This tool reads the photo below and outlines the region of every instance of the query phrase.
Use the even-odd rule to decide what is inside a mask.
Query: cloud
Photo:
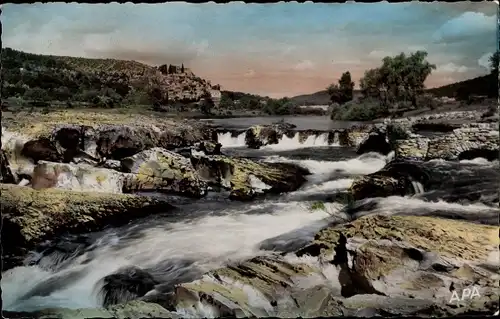
[[[447,73],[464,73],[468,71],[469,69],[468,67],[461,65],[457,65],[451,62],[444,65],[439,66],[436,70],[436,72]]]
[[[256,74],[256,73],[253,69],[250,69],[246,72],[245,72],[244,76],[248,78],[254,77]]]
[[[475,37],[487,35],[494,35],[496,30],[497,19],[495,15],[489,16],[481,12],[473,12],[469,11],[449,20],[440,27],[432,36],[434,42],[451,43],[465,41]]]
[[[302,60],[294,66],[294,69],[298,71],[301,71],[310,70],[314,69],[315,65],[312,61],[308,60]]]
[[[345,60],[332,60],[331,63],[335,65],[357,65],[362,64],[362,61],[359,59],[349,59]]]
[[[489,59],[494,53],[495,52],[490,52],[483,55],[479,58],[477,62],[479,66],[481,66],[489,70],[490,68],[490,64]]]
[[[423,49],[429,53],[428,61],[442,67],[429,77],[436,85],[452,79],[461,80],[484,74],[487,63],[485,52],[496,51],[496,4],[484,1],[480,3],[465,2],[455,3],[388,3],[360,4],[280,3],[267,5],[236,3],[221,5],[213,3],[198,4],[172,3],[151,5],[117,4],[88,5],[84,4],[5,4],[2,16],[4,46],[35,53],[138,60],[153,65],[168,63],[178,64],[183,63],[199,75],[231,89],[252,92],[279,92],[285,86],[288,94],[295,89],[299,94],[322,89],[348,69],[356,83],[365,70],[379,66],[384,56],[393,56],[402,52],[409,53]]]
[[[393,52],[382,50],[372,50],[368,55],[368,57],[378,59],[382,59],[386,57],[387,56],[393,56],[394,54]]]

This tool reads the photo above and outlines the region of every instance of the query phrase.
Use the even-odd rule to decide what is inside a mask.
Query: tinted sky
[[[356,3],[334,4],[306,3],[248,4],[235,2],[228,4],[191,4],[183,3],[151,4],[47,4],[3,5],[3,46],[31,52],[45,54],[131,59],[154,65],[183,63],[198,75],[220,84],[224,89],[248,92],[278,97],[309,93],[324,89],[330,83],[336,81],[342,72],[349,70],[356,83],[366,69],[378,66],[383,56],[423,49],[428,51],[430,61],[439,67],[427,81],[427,87],[437,86],[486,74],[487,57],[496,50],[497,5],[493,2],[425,3]]]

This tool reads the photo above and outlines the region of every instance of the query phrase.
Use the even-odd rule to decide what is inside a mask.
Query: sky
[[[378,67],[385,56],[424,50],[429,53],[428,60],[438,66],[426,83],[427,87],[435,87],[487,74],[488,57],[497,49],[497,3],[483,2],[386,3],[304,3],[246,4],[242,2],[193,4],[177,2],[158,4],[91,4],[63,3],[7,4],[2,7],[3,46],[34,53],[102,58],[130,59],[153,65],[182,63],[196,74],[227,90],[247,92],[274,97],[292,96],[311,93],[324,89],[331,83],[336,82],[343,72],[350,71],[356,86],[367,69]]]

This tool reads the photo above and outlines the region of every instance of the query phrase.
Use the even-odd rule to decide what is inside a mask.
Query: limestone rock
[[[194,197],[203,197],[206,193],[206,183],[200,179],[190,160],[176,153],[160,148],[152,148],[126,158],[122,159],[122,166],[125,171],[133,174],[128,175],[128,180],[125,184],[125,191],[132,191],[139,190],[144,191],[164,191]]]
[[[456,129],[450,134],[431,140],[429,144],[426,158],[427,160],[439,158],[447,160],[455,160],[460,158],[463,153],[475,150],[488,151],[496,151],[498,154],[499,146],[499,136],[498,125],[491,124],[483,123],[475,123],[464,126],[460,129]]]
[[[430,139],[422,136],[415,135],[411,135],[408,139],[402,139],[394,141],[395,159],[421,160],[425,160],[427,155]]]
[[[371,215],[343,225],[327,227],[319,232],[312,243],[293,254],[285,255],[272,254],[258,257],[209,272],[200,279],[176,286],[173,301],[176,308],[192,316],[202,316],[209,311],[215,316],[257,317],[270,316],[286,317],[295,316],[310,317],[344,315],[370,316],[375,315],[421,315],[425,316],[458,314],[473,311],[484,314],[490,313],[498,303],[498,276],[495,269],[499,263],[494,258],[499,242],[498,227],[430,217]],[[453,289],[462,289],[476,284],[481,290],[481,298],[475,301],[458,305],[449,304]]]
[[[291,130],[296,127],[292,124],[284,123],[276,123],[271,125],[257,125],[253,126],[246,131],[245,139],[246,145],[250,148],[258,149],[263,146],[275,144],[278,144],[281,137],[284,135],[291,137],[296,133]]]
[[[69,111],[65,112],[53,112],[46,114],[26,114],[18,116],[15,121],[9,121],[7,127],[2,132],[2,148],[7,151],[9,162],[16,164],[22,158],[36,163],[39,160],[68,163],[77,159],[82,158],[96,162],[109,159],[119,160],[133,155],[148,148],[161,147],[168,149],[190,146],[202,140],[211,141],[217,141],[216,133],[211,127],[199,122],[174,120],[136,115],[112,114]]]
[[[31,186],[35,189],[53,188],[77,191],[82,191],[121,194],[124,186],[125,175],[115,170],[103,168],[97,168],[87,164],[82,164],[78,165],[40,161],[35,168],[31,182]]]
[[[3,223],[2,234],[4,254],[4,271],[20,262],[26,251],[45,239],[59,234],[66,231],[89,231],[98,229],[108,224],[115,224],[124,223],[136,217],[167,211],[174,207],[162,200],[148,197],[131,195],[68,191],[57,189],[50,189],[36,190],[29,187],[25,187],[14,185],[0,184]]]
[[[305,176],[309,174],[307,170],[293,164],[285,163],[267,163],[254,161],[246,158],[230,157],[222,155],[215,156],[193,157],[191,160],[200,177],[207,182],[227,188],[231,190],[230,198],[236,200],[248,200],[253,198],[260,193],[272,193],[276,194],[293,191],[297,189],[306,181]]]
[[[396,160],[389,163],[379,171],[359,177],[353,182],[349,190],[354,200],[358,200],[366,198],[375,197],[402,196],[409,194],[414,194],[420,191],[415,189],[414,181],[421,184],[424,191],[429,184],[429,174],[428,170],[417,162],[407,161],[398,161]]]

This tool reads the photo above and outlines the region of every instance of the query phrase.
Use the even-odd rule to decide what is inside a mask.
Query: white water
[[[275,155],[265,158],[265,162],[283,162],[294,163],[308,169],[313,175],[311,180],[316,180],[323,178],[327,175],[335,172],[356,175],[363,175],[373,173],[383,168],[387,162],[387,157],[376,153],[367,153],[355,158],[341,161],[328,161],[306,160],[297,160]]]
[[[420,215],[439,216],[447,218],[451,216],[460,216],[460,218],[472,221],[492,221],[498,218],[498,214],[500,213],[500,209],[490,207],[480,203],[468,204],[450,203],[442,200],[434,201],[428,201],[415,197],[407,197],[391,196],[386,198],[370,198],[364,201],[366,203],[373,202],[377,203],[377,207],[373,207],[368,211],[364,211],[354,214],[355,219],[368,214],[401,215]]]
[[[293,138],[290,138],[285,135],[282,136],[277,144],[266,145],[261,149],[268,150],[281,151],[294,149],[314,147],[337,146],[339,144],[328,144],[328,133],[323,133],[319,135],[309,135],[301,144],[299,137],[299,133],[296,133]]]
[[[242,133],[235,137],[232,137],[232,136],[231,132],[228,132],[224,133],[218,133],[218,141],[222,146],[223,148],[234,147],[246,147],[245,138],[245,133]]]
[[[277,144],[267,145],[262,147],[261,149],[266,150],[272,150],[279,151],[313,147],[339,146],[337,142],[335,142],[332,144],[328,144],[328,133],[323,133],[319,135],[310,135],[301,143],[299,139],[299,133],[295,133],[294,137],[290,138],[285,135],[282,136]],[[218,140],[223,148],[232,148],[247,147],[245,140],[245,133],[242,133],[235,137],[232,136],[231,132],[224,133],[218,133]]]
[[[252,205],[245,210],[228,210],[224,216],[207,216],[194,221],[168,224],[160,223],[144,232],[144,237],[135,239],[120,238],[120,234],[110,234],[93,253],[96,257],[89,263],[83,266],[82,262],[87,256],[79,256],[67,269],[72,271],[85,268],[89,269],[82,277],[64,287],[59,285],[58,290],[45,297],[32,297],[26,300],[19,300],[20,297],[28,292],[37,284],[55,275],[61,275],[65,272],[52,274],[37,267],[17,267],[4,273],[2,283],[4,308],[11,310],[27,310],[48,307],[66,307],[75,308],[100,306],[95,290],[95,286],[101,278],[114,272],[123,266],[132,265],[143,267],[152,266],[167,259],[191,259],[204,271],[222,266],[224,263],[247,258],[259,254],[258,246],[261,241],[283,234],[325,218],[331,213],[323,210],[311,211],[307,203],[272,203]],[[267,207],[275,211],[264,214],[244,214],[253,209]],[[119,250],[115,250],[116,245],[127,243]]]
[[[242,208],[223,210],[222,215],[214,215],[208,214],[195,220],[172,222],[157,220],[155,225],[142,232],[141,237],[127,237],[124,232],[110,233],[100,239],[95,249],[73,260],[61,271],[55,272],[44,270],[38,266],[14,268],[4,273],[2,283],[4,308],[8,310],[32,310],[53,307],[84,308],[101,306],[96,290],[96,285],[103,277],[112,273],[125,266],[149,267],[166,260],[194,260],[194,266],[203,272],[222,266],[227,263],[267,253],[258,248],[263,241],[294,231],[294,236],[307,238],[314,234],[328,217],[342,218],[341,204],[326,204],[326,210],[310,210],[311,202],[288,202],[268,202],[247,205]],[[308,177],[309,181],[303,188],[288,195],[331,193],[346,189],[352,184],[353,178],[343,178],[331,180],[331,176],[336,174],[359,175],[372,173],[381,169],[392,155],[386,157],[378,154],[370,153],[356,158],[340,161],[295,160],[278,156],[271,156],[265,159],[269,162],[290,162],[298,164],[310,170],[312,175]],[[470,215],[479,212],[488,212],[492,209],[483,205],[463,205],[441,202],[431,203],[415,198],[390,197],[378,200],[378,207],[370,212],[393,214],[415,213],[421,211],[448,210]],[[38,284],[73,272],[82,275],[71,280],[61,280],[57,288],[45,296],[34,296],[23,300],[19,299],[34,288]],[[296,139],[281,140],[276,149],[285,149],[327,145],[327,140],[312,136],[302,144]],[[219,135],[219,141],[226,147],[244,147],[244,133],[233,139],[229,133]],[[88,264],[83,263],[90,254],[94,256]],[[258,214],[251,211],[264,209],[264,213]],[[254,183],[264,189],[267,185],[260,185],[257,179]],[[291,199],[285,196],[279,200],[286,201]],[[415,188],[420,191],[418,183]],[[366,214],[360,211],[359,216]]]

